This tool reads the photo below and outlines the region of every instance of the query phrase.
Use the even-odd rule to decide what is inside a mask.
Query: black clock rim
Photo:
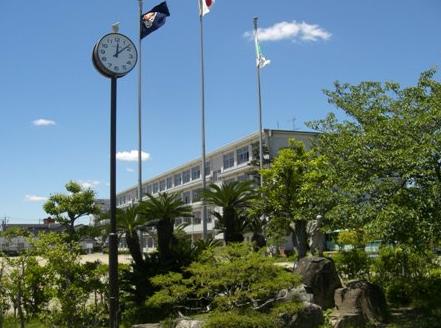
[[[133,41],[127,36],[123,34],[119,33],[112,32],[106,34],[99,39],[96,43],[93,49],[92,56],[92,60],[95,67],[101,74],[109,78],[120,78],[126,75],[130,72],[136,67],[138,59],[138,52],[136,47]],[[98,46],[102,40],[108,36],[110,35],[119,35],[127,39],[132,45],[135,50],[136,58],[135,64],[126,72],[122,73],[118,73],[108,70],[102,62],[100,61],[98,53]]]

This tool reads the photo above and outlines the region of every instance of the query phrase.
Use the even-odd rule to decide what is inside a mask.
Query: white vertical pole
[[[258,43],[257,26],[258,17],[254,17],[253,21],[254,23],[254,28],[256,47],[256,61],[257,83],[258,101],[259,135],[259,159],[260,169],[264,168],[263,167],[263,147],[262,114],[262,101],[261,96],[260,61],[260,55],[258,47]],[[260,173],[260,185],[263,186],[263,179]]]
[[[142,202],[142,109],[142,64],[142,52],[141,37],[142,27],[140,21],[143,9],[143,0],[138,0],[139,8],[139,13],[138,18],[139,26],[138,49],[138,202]]]
[[[202,176],[203,190],[206,190],[206,181],[205,166],[206,158],[205,135],[205,82],[204,59],[204,40],[203,17],[202,9],[203,7],[202,0],[199,0],[200,30],[200,45],[201,67],[201,128],[202,150],[202,155],[201,172]],[[202,221],[203,231],[202,233],[204,241],[208,239],[207,218],[207,208],[204,200],[202,200],[203,204],[202,209]]]

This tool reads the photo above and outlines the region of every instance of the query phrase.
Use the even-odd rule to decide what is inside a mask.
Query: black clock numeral
[[[115,40],[118,44],[120,42],[120,38],[115,38]]]
[[[108,48],[108,45],[106,44],[101,45],[104,47],[102,48]]]
[[[125,45],[126,44],[126,40],[123,40],[123,44]]]
[[[127,66],[126,65],[122,65],[123,70],[126,70],[127,68]]]
[[[114,69],[115,71],[119,71],[119,67],[117,66],[115,66]]]
[[[127,65],[131,65],[133,63],[131,61],[127,61],[126,63]]]
[[[131,47],[128,47],[127,50],[129,52],[131,52],[132,48],[131,50]]]
[[[108,64],[109,69],[112,65],[111,63],[108,63]]]
[[[103,62],[107,61],[107,57],[103,56],[105,57],[101,57],[101,59]]]
[[[133,59],[134,56],[131,54],[129,54],[129,59]]]

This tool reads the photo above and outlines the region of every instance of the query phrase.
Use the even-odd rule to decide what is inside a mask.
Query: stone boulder
[[[322,310],[320,306],[311,303],[305,302],[304,304],[304,308],[293,316],[281,315],[281,319],[284,323],[284,327],[291,328],[317,328],[324,323],[324,318]]]
[[[203,326],[203,321],[186,319],[182,319],[184,320],[179,320],[176,325],[175,328],[202,328]]]
[[[387,319],[388,314],[386,300],[383,292],[380,287],[365,281],[360,281],[358,280],[347,283],[346,287],[335,290],[335,299],[336,311],[334,311],[333,316],[335,319],[335,327],[342,328],[349,327],[350,325],[360,327],[368,325],[372,326],[377,324],[384,323]]]
[[[322,257],[306,257],[295,263],[294,272],[295,272],[301,275],[303,283],[307,292],[313,294],[313,303],[319,305],[324,309],[333,308],[335,304],[334,301],[334,293],[336,289],[342,287],[341,282],[336,270],[334,262],[330,259]]]

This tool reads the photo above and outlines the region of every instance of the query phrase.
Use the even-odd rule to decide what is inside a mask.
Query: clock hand
[[[122,49],[117,52],[117,54],[121,53],[122,52],[126,49],[129,48],[130,45],[128,45],[122,48]]]
[[[118,57],[119,52],[120,54],[119,47],[119,42],[117,43],[116,54],[115,52],[114,57]]]

